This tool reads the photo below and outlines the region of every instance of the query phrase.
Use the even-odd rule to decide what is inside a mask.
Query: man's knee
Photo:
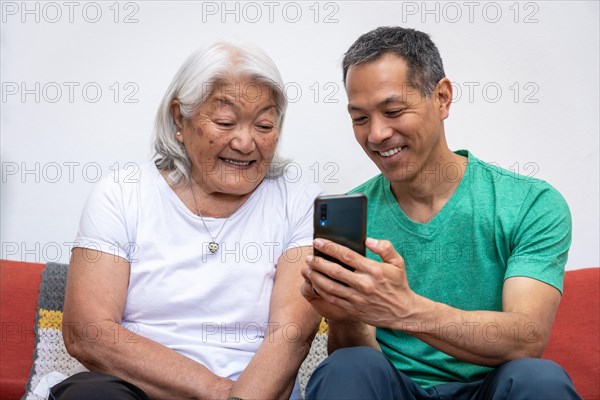
[[[144,400],[148,398],[142,390],[131,384],[119,378],[96,371],[91,372],[82,372],[74,375],[68,378],[51,388],[49,399],[64,400],[76,400],[87,399],[91,400],[98,399],[127,399]]]
[[[496,390],[508,394],[526,395],[530,398],[543,398],[547,395],[557,396],[565,399],[578,398],[571,380],[567,373],[561,366],[554,362],[549,360],[533,358],[522,358],[507,363],[498,368],[493,374],[493,385]]]
[[[568,375],[564,369],[556,363],[549,360],[533,358],[522,358],[510,362],[501,367],[503,369],[502,374],[516,384],[521,385],[529,385],[550,384],[565,381],[570,382]]]
[[[349,373],[353,375],[364,373],[373,373],[378,370],[386,370],[391,367],[388,361],[382,353],[369,347],[351,347],[337,350],[319,365],[318,369],[329,369],[337,374],[348,376]]]
[[[402,398],[400,391],[400,380],[395,369],[382,353],[368,347],[351,347],[337,350],[317,367],[309,381],[306,392],[306,399],[377,399]]]

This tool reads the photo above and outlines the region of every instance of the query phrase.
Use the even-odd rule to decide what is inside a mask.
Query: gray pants
[[[564,369],[552,361],[532,358],[516,359],[497,368],[484,379],[475,382],[463,383],[458,382],[443,384],[424,389],[406,375],[396,369],[393,365],[382,353],[367,347],[354,347],[337,350],[316,368],[307,385],[306,398],[310,400],[333,400],[337,399],[352,400],[380,399],[391,400],[480,400],[521,399],[526,400],[539,399],[548,400],[555,399],[559,400],[580,399],[574,388],[572,381]]]

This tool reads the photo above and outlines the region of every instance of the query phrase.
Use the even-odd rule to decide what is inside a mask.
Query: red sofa
[[[565,279],[564,295],[562,299],[548,346],[543,357],[557,362],[565,368],[572,378],[579,393],[587,400],[600,399],[600,268],[589,268],[567,272]],[[19,399],[24,393],[27,380],[31,369],[35,335],[34,331],[35,317],[43,264],[39,264],[10,261],[0,261],[0,296],[2,335],[0,357],[0,399]]]

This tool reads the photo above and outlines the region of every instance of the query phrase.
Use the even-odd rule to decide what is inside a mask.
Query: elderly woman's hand
[[[231,380],[226,378],[220,378],[217,385],[215,385],[215,389],[213,398],[218,399],[226,399],[230,397],[231,390],[233,386],[234,383],[235,382]]]

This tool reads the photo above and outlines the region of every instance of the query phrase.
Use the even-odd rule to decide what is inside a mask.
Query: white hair
[[[253,81],[271,87],[273,91],[273,98],[278,116],[278,124],[281,133],[287,105],[287,100],[284,89],[284,84],[279,71],[270,57],[261,48],[249,43],[226,41],[219,41],[207,47],[196,50],[186,59],[174,77],[161,102],[155,119],[154,140],[154,161],[158,169],[168,171],[168,181],[173,184],[190,177],[191,164],[184,147],[176,138],[177,128],[171,113],[171,104],[174,99],[179,100],[181,114],[185,118],[190,118],[198,107],[213,93],[217,84],[233,78],[248,77]],[[284,170],[286,161],[278,156],[277,152],[269,167],[269,176],[280,176]]]

